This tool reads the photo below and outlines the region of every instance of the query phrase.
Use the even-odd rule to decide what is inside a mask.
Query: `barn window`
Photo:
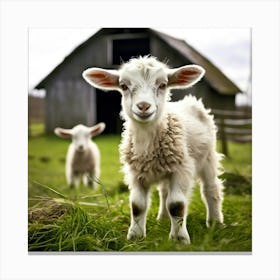
[[[142,56],[146,55],[150,53],[150,42],[149,38],[145,37],[146,38],[138,38],[120,39],[116,39],[112,40],[112,64],[115,65],[120,65],[122,61],[127,61],[132,57],[142,55]]]

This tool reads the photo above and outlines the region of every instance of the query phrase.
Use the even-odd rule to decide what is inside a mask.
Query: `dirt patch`
[[[28,210],[28,221],[31,223],[38,221],[42,222],[57,219],[61,217],[66,213],[68,209],[67,205],[60,204],[54,201],[50,200],[51,201],[47,201],[41,202],[35,206],[34,206]]]

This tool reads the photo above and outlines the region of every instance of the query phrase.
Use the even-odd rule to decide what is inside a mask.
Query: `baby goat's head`
[[[105,127],[105,123],[98,123],[98,124],[92,127],[87,127],[83,125],[80,124],[76,126],[71,129],[55,128],[54,133],[58,136],[64,138],[72,138],[72,142],[74,145],[76,151],[81,153],[85,152],[88,148],[89,143],[91,138],[98,135],[104,131]]]
[[[189,65],[174,69],[170,69],[163,63],[159,62],[156,58],[149,56],[134,58],[123,64],[119,70],[107,70],[99,68],[89,68],[83,72],[83,77],[88,83],[97,88],[104,90],[116,90],[122,93],[122,104],[124,116],[141,123],[149,123],[159,119],[162,114],[166,102],[169,98],[169,89],[176,88],[186,88],[192,86],[202,78],[205,72],[202,67],[195,65]]]

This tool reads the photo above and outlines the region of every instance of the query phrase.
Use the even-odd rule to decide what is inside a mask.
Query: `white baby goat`
[[[177,102],[169,102],[170,96],[169,88],[188,88],[200,80],[203,76],[205,71],[202,67],[195,65],[189,65],[174,69],[170,69],[154,57],[146,56],[132,59],[123,65],[119,70],[108,70],[97,68],[91,68],[84,71],[83,76],[92,86],[105,90],[116,90],[122,93],[122,115],[125,121],[122,142],[120,146],[121,160],[124,166],[125,180],[129,186],[130,192],[131,224],[127,235],[128,239],[146,237],[146,219],[149,203],[149,191],[151,184],[157,183],[160,196],[159,219],[169,216],[171,220],[170,238],[180,240],[187,244],[191,242],[186,226],[187,211],[194,178],[197,174],[201,180],[201,194],[207,210],[206,225],[213,219],[223,224],[222,203],[223,198],[222,189],[222,184],[218,177],[220,156],[216,151],[216,129],[213,118],[204,107],[201,101],[191,96],[186,97],[182,100]]]
[[[72,138],[72,142],[69,146],[66,159],[66,179],[69,186],[77,186],[80,181],[80,176],[82,176],[84,186],[90,186],[95,188],[100,175],[100,153],[98,148],[96,144],[92,142],[91,138],[98,135],[104,131],[105,127],[105,123],[99,123],[92,127],[87,127],[80,124],[70,129],[57,128],[54,130],[55,134],[63,138]]]

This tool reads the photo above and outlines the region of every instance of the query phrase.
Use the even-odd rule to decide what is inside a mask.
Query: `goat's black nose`
[[[151,105],[149,103],[145,102],[141,102],[137,104],[137,108],[138,106],[139,110],[143,111],[141,112],[144,113],[149,109]]]

